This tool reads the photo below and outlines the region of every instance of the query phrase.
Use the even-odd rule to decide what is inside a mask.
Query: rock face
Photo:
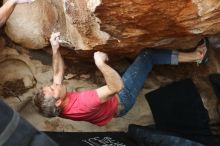
[[[93,50],[102,50],[108,52],[110,57],[115,55],[128,56],[136,54],[139,50],[145,47],[166,48],[189,48],[194,46],[203,36],[215,34],[220,32],[220,0],[110,0],[37,0],[32,4],[28,4],[18,5],[8,21],[5,28],[6,33],[13,41],[22,46],[31,49],[38,49],[43,48],[49,45],[49,39],[51,32],[60,30],[64,48],[61,51],[63,56],[67,59],[77,59],[72,56],[77,56],[85,59],[92,54]],[[140,94],[134,107],[125,117],[114,119],[107,125],[100,128],[94,125],[84,122],[67,120],[60,118],[49,119],[41,116],[34,107],[31,101],[38,88],[44,85],[48,85],[52,80],[51,56],[43,51],[27,50],[13,44],[5,43],[7,41],[0,36],[0,67],[2,70],[0,73],[0,99],[2,99],[19,112],[26,119],[36,127],[41,130],[48,131],[82,131],[86,132],[93,131],[119,131],[126,130],[128,124],[150,125],[154,123],[152,114],[149,106],[144,97],[146,93],[174,81],[185,78],[192,78],[199,89],[203,102],[209,113],[210,118],[214,124],[219,122],[220,118],[217,112],[216,107],[218,101],[208,81],[207,74],[220,72],[219,58],[220,50],[218,54],[209,48],[209,60],[208,64],[197,67],[195,64],[175,66],[175,67],[160,66],[152,71],[143,89]],[[71,62],[70,66],[66,61],[67,66],[64,83],[67,87],[68,91],[90,89],[102,86],[104,81],[103,77],[91,63],[86,65],[84,62],[79,62],[80,70]],[[212,48],[220,48],[220,33],[209,38]],[[117,62],[118,68],[122,69],[127,67]],[[124,62],[128,65],[131,62]]]
[[[101,45],[106,43],[110,36],[106,33],[101,31],[98,18],[96,18],[93,12],[94,11],[93,4],[95,7],[101,3],[98,1],[74,1],[65,0],[67,1],[55,0],[37,0],[36,2],[30,5],[26,4],[17,6],[17,7],[7,23],[5,30],[8,35],[12,40],[21,45],[25,47],[35,49],[44,47],[48,45],[48,41],[50,34],[54,31],[60,31],[62,35],[63,45],[67,47],[72,48],[84,50],[90,50],[97,45]],[[30,13],[32,15],[26,15]]]
[[[32,100],[38,88],[51,83],[52,77],[51,56],[44,51],[37,50],[30,50],[43,48],[48,51],[45,47],[49,45],[49,38],[52,31],[60,31],[64,47],[61,51],[63,56],[67,59],[76,59],[79,63],[78,67],[71,62],[66,61],[66,73],[64,79],[64,83],[69,91],[97,88],[104,84],[104,79],[93,63],[87,64],[78,60],[80,58],[91,59],[92,50],[103,50],[109,53],[110,57],[115,55],[128,56],[136,54],[140,49],[145,47],[170,48],[189,48],[195,46],[198,41],[204,36],[214,34],[220,32],[220,0],[110,0],[37,0],[32,4],[28,4],[18,5],[8,21],[5,28],[6,33],[13,41],[29,50],[10,43],[5,44],[7,40],[0,37],[0,67],[2,70],[0,73],[0,99],[2,99],[15,109],[27,120],[33,125],[40,130],[47,131],[73,131],[83,132],[106,131],[126,131],[128,124],[149,125],[154,124],[154,119],[149,106],[144,97],[146,93],[177,80],[185,78],[192,78],[194,82],[197,86],[212,123],[219,123],[220,119],[216,109],[218,101],[212,89],[208,80],[208,74],[213,73],[220,72],[219,58],[220,52],[213,49],[209,49],[209,64],[197,66],[194,64],[188,64],[170,67],[166,66],[157,67],[152,71],[147,80],[143,89],[137,98],[137,102],[132,109],[126,116],[119,118],[115,118],[108,124],[102,127],[98,127],[87,122],[75,121],[59,118],[45,118],[40,115],[34,107]],[[220,48],[220,33],[209,38],[211,48]],[[114,68],[122,73],[130,62],[126,60],[119,60]]]
[[[34,49],[42,48],[48,45],[48,40],[52,31],[61,31],[61,38],[63,41],[62,45],[68,48],[79,50],[104,50],[108,52],[127,55],[133,54],[146,47],[167,48],[187,48],[195,46],[196,44],[202,37],[220,32],[220,0],[174,0],[119,0],[63,0],[36,0],[36,2],[29,4],[18,5],[7,23],[5,30],[8,36],[15,42],[27,48]]]

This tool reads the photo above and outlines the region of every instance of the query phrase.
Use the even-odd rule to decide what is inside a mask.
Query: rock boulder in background
[[[220,32],[220,0],[214,0],[136,0],[138,1],[130,0],[45,0],[37,0],[32,4],[28,4],[18,5],[7,23],[5,30],[8,36],[15,42],[27,48],[34,49],[42,48],[49,45],[48,40],[52,31],[60,31],[62,35],[61,37],[64,41],[63,46],[74,49],[87,50],[95,49],[98,50],[104,50],[113,54],[120,54],[129,55],[134,54],[144,47],[169,48],[187,48],[195,46],[198,41],[204,36],[214,34]]]

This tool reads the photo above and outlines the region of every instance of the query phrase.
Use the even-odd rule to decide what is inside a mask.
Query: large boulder
[[[36,0],[33,4],[28,4],[18,5],[8,21],[5,28],[7,35],[15,42],[27,48],[34,49],[42,48],[49,45],[48,40],[52,31],[61,31],[61,38],[63,41],[62,45],[68,48],[78,50],[104,50],[108,52],[127,55],[134,54],[143,48],[147,47],[162,48],[182,49],[195,46],[196,44],[202,37],[220,32],[220,0],[214,0],[142,0],[85,0]]]

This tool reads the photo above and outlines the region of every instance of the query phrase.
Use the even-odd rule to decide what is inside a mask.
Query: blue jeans
[[[178,63],[178,56],[177,52],[169,50],[158,50],[154,49],[154,50],[149,49],[145,49],[140,52],[140,53],[135,60],[129,67],[124,74],[123,73],[122,79],[124,83],[124,88],[120,91],[118,95],[119,95],[120,103],[122,107],[122,109],[118,115],[120,118],[120,116],[124,116],[133,106],[135,104],[136,98],[141,90],[148,75],[150,71],[151,71],[154,64],[173,64],[177,65]]]

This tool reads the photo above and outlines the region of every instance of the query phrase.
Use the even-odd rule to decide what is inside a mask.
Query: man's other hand
[[[34,0],[11,0],[18,4],[26,3],[30,3],[36,1]]]
[[[56,53],[59,48],[60,45],[59,44],[60,32],[56,32],[55,34],[54,32],[51,34],[50,41],[52,47],[53,53]]]
[[[109,59],[106,53],[105,53],[98,51],[94,53],[94,58],[96,66],[100,66],[104,64],[106,60],[107,62]]]

